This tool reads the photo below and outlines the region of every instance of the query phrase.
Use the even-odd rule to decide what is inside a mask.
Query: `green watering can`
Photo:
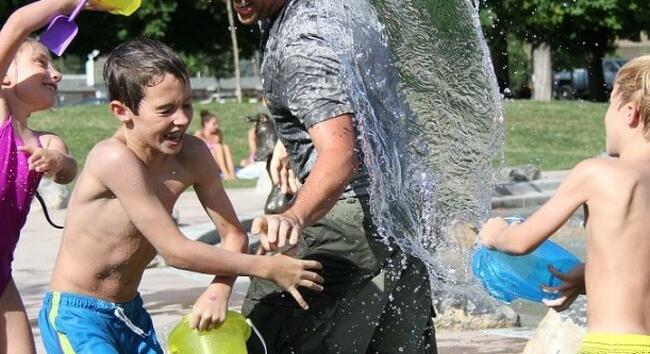
[[[242,315],[233,311],[228,311],[225,320],[216,328],[206,331],[200,331],[195,329],[191,329],[189,325],[191,314],[184,315],[179,324],[175,326],[169,335],[167,343],[167,349],[170,354],[247,354],[246,343],[253,330],[259,338],[264,348],[265,354],[267,351],[265,343],[261,335],[253,325],[251,321],[247,319]]]

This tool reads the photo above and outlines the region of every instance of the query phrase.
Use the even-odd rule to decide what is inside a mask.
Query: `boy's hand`
[[[53,177],[60,171],[64,164],[64,161],[67,157],[59,151],[47,149],[24,146],[19,146],[18,150],[29,154],[28,163],[29,170],[33,170],[37,172],[42,173],[49,177]]]
[[[251,231],[253,234],[260,235],[260,241],[265,250],[272,251],[282,250],[288,244],[289,248],[293,248],[297,243],[302,230],[302,223],[299,218],[290,211],[276,215],[266,215],[256,218],[252,224]]]
[[[501,233],[507,229],[509,225],[502,217],[497,217],[488,219],[481,229],[479,233],[482,242],[486,247],[491,248],[496,248],[496,237]]]
[[[322,269],[322,265],[319,262],[311,260],[300,260],[281,254],[277,254],[269,257],[270,265],[268,272],[269,278],[289,292],[303,309],[306,310],[310,308],[297,289],[299,286],[304,287],[319,292],[323,290],[322,284],[324,280],[320,275],[307,269]]]
[[[555,276],[563,282],[558,287],[549,287],[542,285],[543,292],[552,293],[560,293],[560,296],[556,299],[551,300],[547,299],[542,300],[545,305],[554,309],[559,312],[567,309],[575,300],[579,295],[585,293],[585,281],[584,277],[585,271],[585,265],[582,264],[575,267],[567,273],[561,273],[551,265],[549,265],[549,271]]]
[[[228,307],[228,302],[231,292],[231,287],[220,283],[213,283],[206,290],[197,300],[192,309],[192,313],[190,321],[190,328],[202,331],[217,327],[221,323],[225,320]]]

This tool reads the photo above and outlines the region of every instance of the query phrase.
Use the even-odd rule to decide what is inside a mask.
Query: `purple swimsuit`
[[[20,231],[24,224],[33,198],[41,177],[41,173],[28,170],[28,155],[17,150],[18,146],[24,145],[23,141],[14,131],[12,124],[12,117],[10,116],[5,122],[1,123],[0,130],[0,296],[11,279],[11,266],[13,259],[13,254],[19,238]]]

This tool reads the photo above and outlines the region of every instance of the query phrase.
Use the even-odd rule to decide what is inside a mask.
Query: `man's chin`
[[[241,14],[237,14],[238,19],[241,24],[246,25],[252,25],[257,23],[258,21],[257,17],[259,17],[255,14],[247,17],[242,17],[242,15]]]

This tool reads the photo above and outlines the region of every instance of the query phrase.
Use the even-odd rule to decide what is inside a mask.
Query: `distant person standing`
[[[214,159],[222,174],[224,180],[234,180],[236,178],[232,155],[229,146],[224,143],[224,137],[219,125],[219,118],[214,114],[206,110],[202,110],[200,113],[201,121],[201,129],[194,134],[205,142],[211,152]]]

